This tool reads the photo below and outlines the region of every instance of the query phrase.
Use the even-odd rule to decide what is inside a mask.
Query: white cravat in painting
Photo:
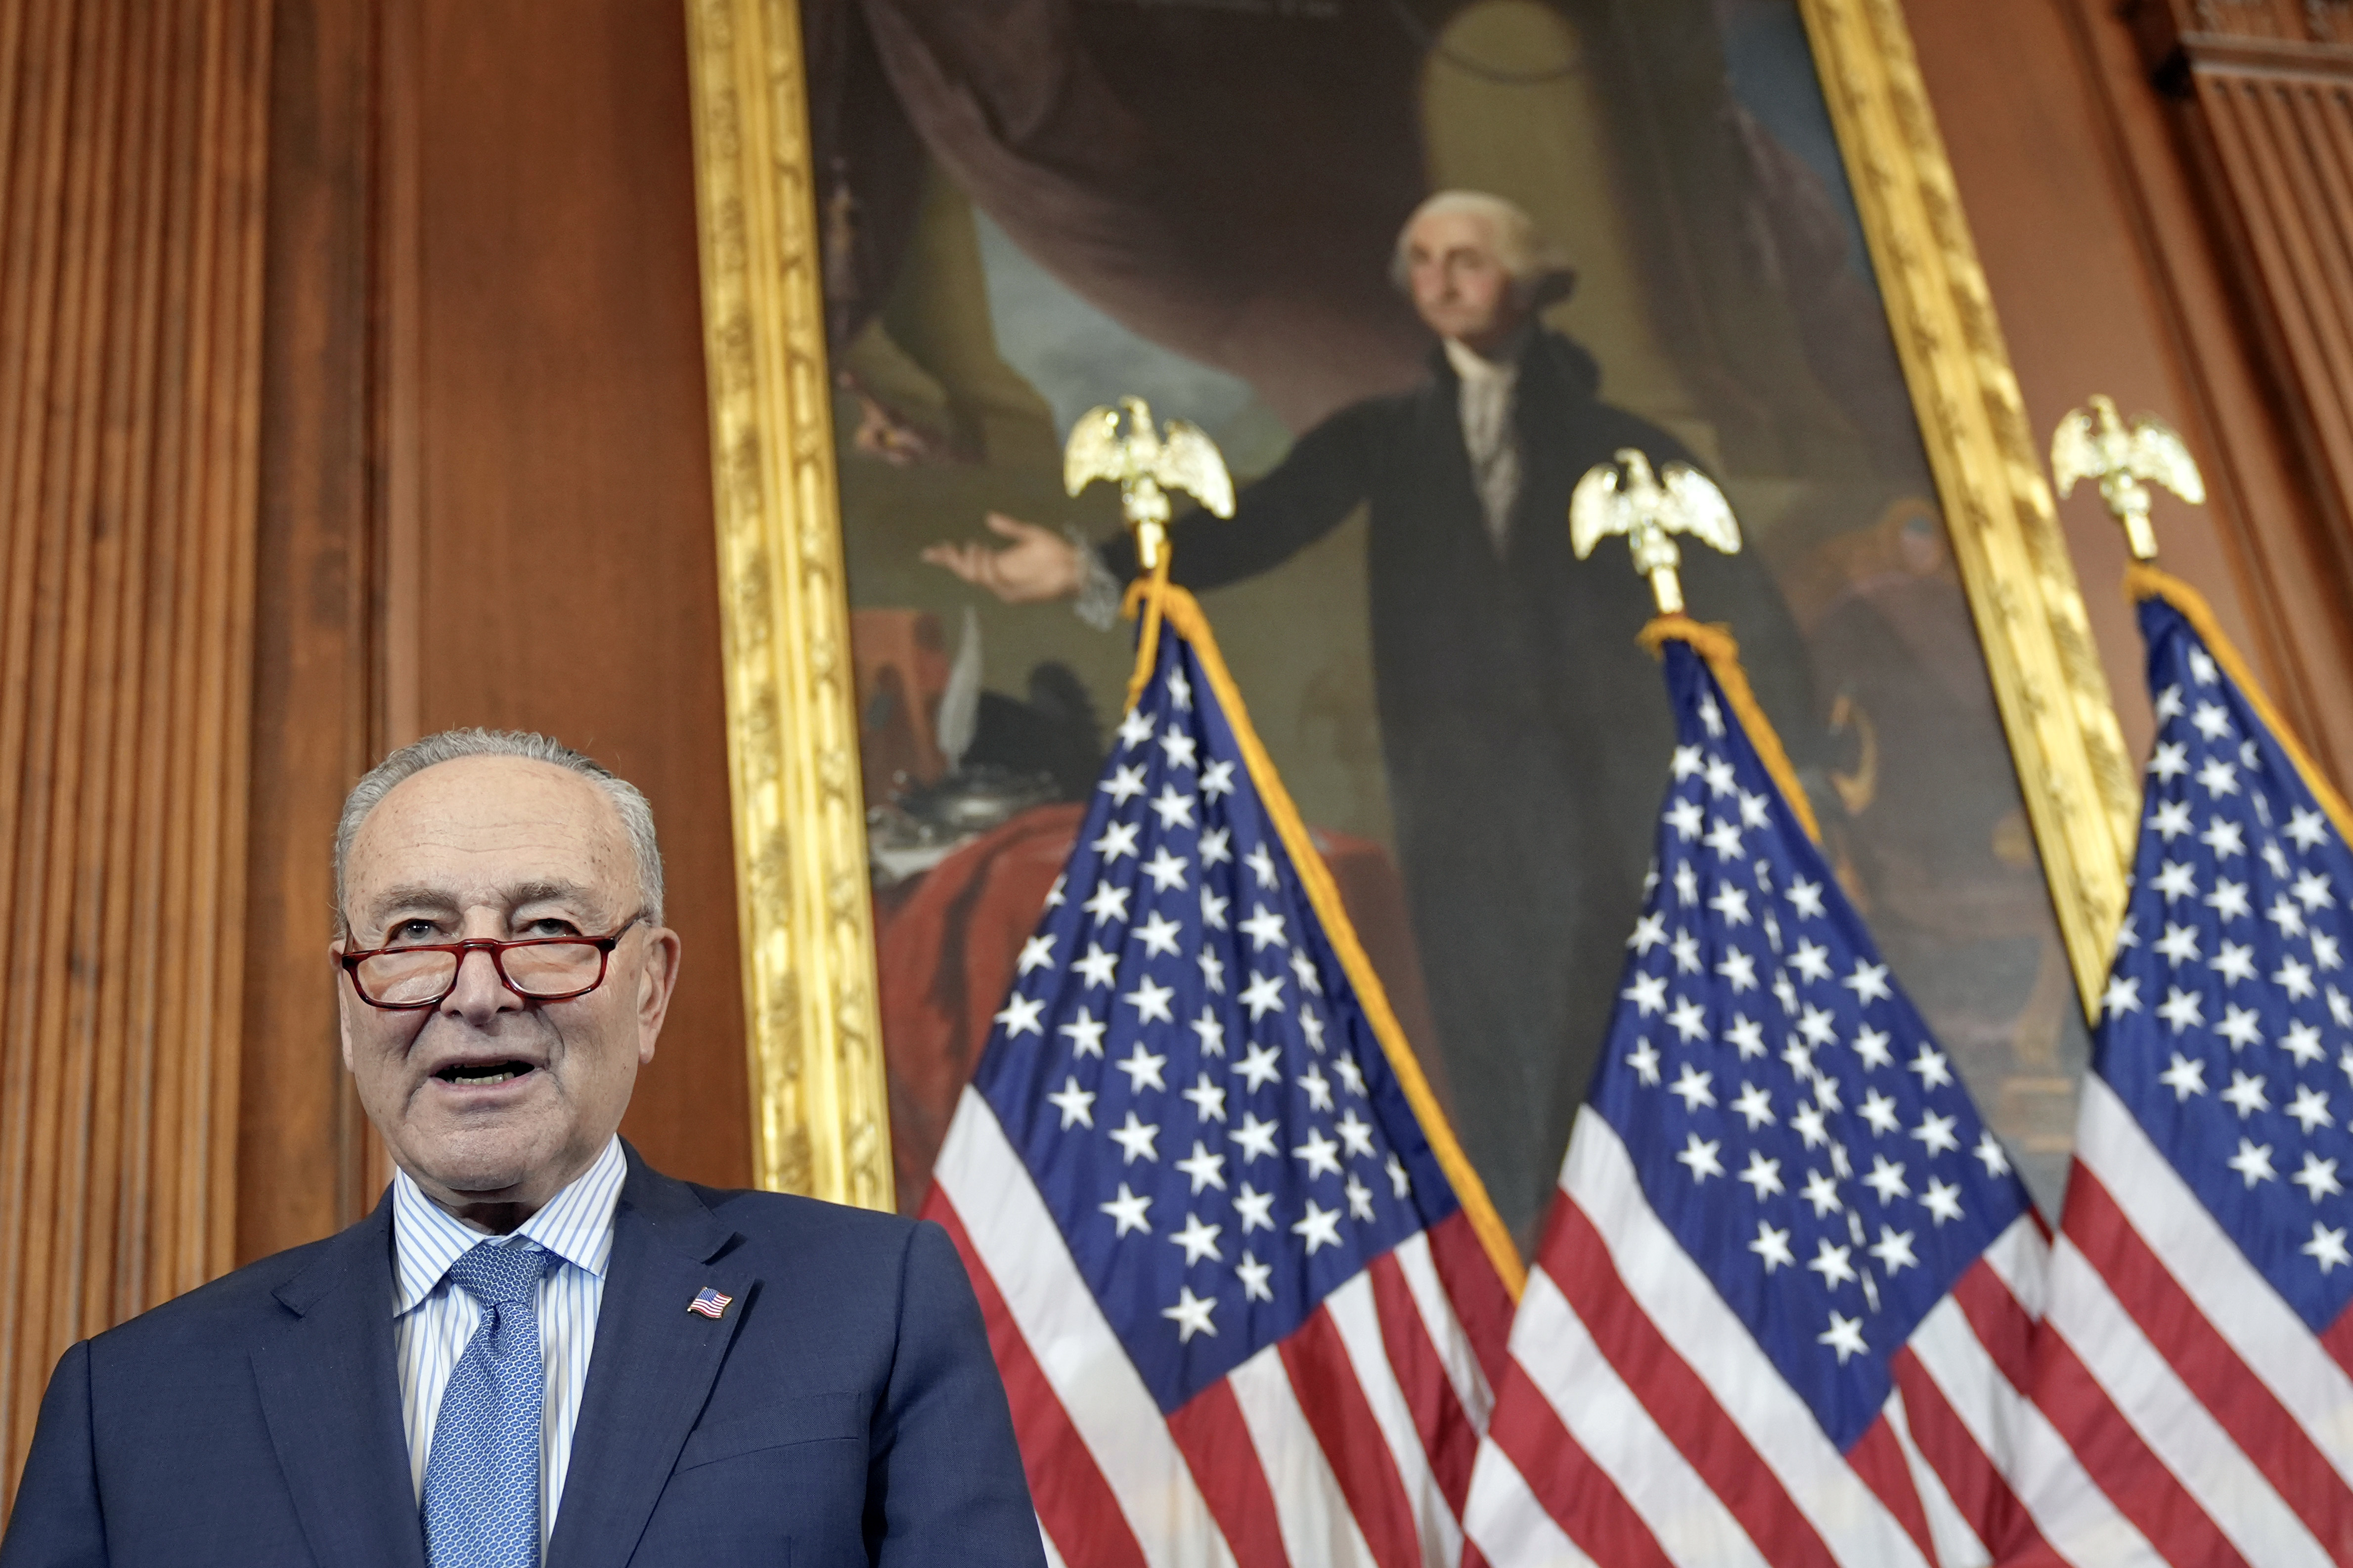
[[[1516,353],[1500,361],[1489,359],[1452,339],[1445,339],[1444,351],[1460,381],[1459,415],[1474,487],[1481,502],[1489,536],[1500,554],[1506,545],[1512,510],[1521,484],[1521,461],[1513,418],[1518,366]]]

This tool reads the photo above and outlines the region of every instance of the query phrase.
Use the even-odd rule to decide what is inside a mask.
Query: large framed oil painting
[[[744,915],[765,1180],[911,1209],[1094,785],[1131,664],[1132,628],[1109,617],[1132,562],[1111,492],[1063,493],[1062,444],[1084,410],[1131,395],[1208,430],[1235,474],[1238,516],[1179,518],[1173,575],[1198,589],[1244,697],[1447,1112],[1508,1226],[1530,1243],[1614,1002],[1672,750],[1659,672],[1633,639],[1651,605],[1620,546],[1572,555],[1566,504],[1583,470],[1623,447],[1698,465],[1730,498],[1746,542],[1736,558],[1685,559],[1692,613],[1731,625],[1850,894],[2043,1202],[2056,1205],[2087,1037],[2080,995],[2114,926],[2132,788],[1967,236],[1893,6],[1768,0],[693,0],[697,102]],[[1458,240],[1504,274],[1484,317],[1427,268]]]

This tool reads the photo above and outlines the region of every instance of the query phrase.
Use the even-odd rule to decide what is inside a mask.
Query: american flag
[[[923,1213],[951,1231],[971,1272],[1013,1408],[1036,1506],[1050,1549],[1071,1565],[1457,1565],[1462,1553],[1460,1518],[1509,1319],[1510,1245],[1443,1128],[1345,925],[1330,881],[1256,742],[1195,605],[1171,588],[1149,678],[1122,725],[1065,875],[1053,890],[943,1147]]]
[[[716,1321],[723,1318],[726,1309],[733,1300],[732,1296],[719,1292],[714,1288],[705,1287],[689,1303],[689,1310]]]
[[[1629,945],[1623,989],[1517,1316],[1466,1520],[1474,1546],[1494,1568],[1536,1564],[1985,1563],[2016,1507],[2005,1465],[2043,1262],[2043,1238],[2025,1192],[1764,762],[1725,689],[1737,678],[1728,637],[1678,617],[1662,648],[1679,731],[1650,885]],[[1725,662],[1722,683],[1693,643]]]
[[[2353,878],[2345,807],[2266,716],[2263,701],[2192,593],[2150,568],[2135,573],[2157,721],[2128,914],[2104,995],[2035,1365],[2033,1398],[2053,1434],[2024,1498],[2042,1531],[2037,1560],[2107,1564],[2316,1564],[2353,1561],[2353,977],[2346,968]]]

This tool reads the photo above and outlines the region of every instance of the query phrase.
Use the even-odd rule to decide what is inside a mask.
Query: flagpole
[[[2158,552],[2149,516],[2154,497],[2150,486],[2162,486],[2191,504],[2202,504],[2206,499],[2202,478],[2179,434],[2150,414],[2138,414],[2127,426],[2109,397],[2094,394],[2085,405],[2065,415],[2054,429],[2051,458],[2057,491],[2063,500],[2080,479],[2095,480],[2105,508],[2125,531],[2130,552],[2137,562],[2151,562]]]
[[[1736,711],[1769,773],[1809,836],[1817,844],[1821,839],[1818,820],[1776,731],[1754,697],[1729,626],[1699,622],[1686,612],[1679,577],[1680,551],[1672,535],[1683,532],[1727,554],[1740,552],[1743,539],[1728,501],[1714,482],[1690,464],[1672,460],[1653,468],[1646,454],[1628,447],[1586,472],[1572,494],[1569,510],[1571,542],[1578,560],[1587,558],[1603,536],[1626,535],[1632,567],[1649,582],[1659,613],[1639,634],[1639,643],[1656,656],[1666,640],[1682,640],[1704,660]]]
[[[1133,710],[1155,668],[1164,596],[1169,582],[1171,490],[1188,492],[1214,515],[1230,518],[1234,504],[1231,477],[1213,440],[1197,426],[1176,418],[1156,427],[1145,399],[1133,395],[1092,409],[1074,422],[1064,453],[1065,492],[1073,497],[1098,479],[1116,483],[1121,489],[1123,519],[1135,540],[1139,576],[1124,596],[1124,615],[1143,615],[1135,660],[1124,707]]]
[[[1074,424],[1065,454],[1065,489],[1073,496],[1098,479],[1121,486],[1124,519],[1136,541],[1139,574],[1124,595],[1123,616],[1140,618],[1135,658],[1123,708],[1133,712],[1156,670],[1162,626],[1170,625],[1192,647],[1232,727],[1252,780],[1366,1016],[1475,1233],[1514,1302],[1525,1284],[1525,1268],[1517,1247],[1455,1135],[1349,921],[1335,883],[1249,720],[1247,710],[1197,602],[1186,589],[1170,584],[1169,489],[1187,490],[1216,516],[1232,516],[1231,479],[1213,442],[1198,428],[1180,420],[1168,421],[1165,437],[1155,429],[1145,400],[1132,396],[1092,410]]]
[[[2105,509],[2125,531],[2131,554],[2122,585],[2134,604],[2155,599],[2170,605],[2188,621],[2279,742],[2341,835],[2353,838],[2353,811],[2307,752],[2196,588],[2157,565],[2158,544],[2150,518],[2153,485],[2165,488],[2192,505],[2204,503],[2203,478],[2180,436],[2153,415],[2143,413],[2126,424],[2109,397],[2094,394],[2084,406],[2070,411],[2053,430],[2052,455],[2053,476],[2063,499],[2083,479],[2096,482]]]

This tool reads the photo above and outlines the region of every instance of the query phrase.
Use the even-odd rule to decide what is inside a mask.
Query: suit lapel
[[[614,1237],[593,1352],[548,1562],[562,1568],[616,1568],[628,1561],[759,1283],[747,1268],[726,1255],[736,1237],[686,1185],[653,1172],[630,1150],[630,1173],[615,1213]],[[686,1309],[706,1285],[733,1299],[716,1322]]]
[[[255,1345],[252,1361],[264,1416],[307,1540],[322,1568],[423,1568],[422,1540],[399,1408],[392,1321],[391,1201],[387,1194],[370,1217],[332,1240],[312,1265],[275,1291],[285,1315]]]

